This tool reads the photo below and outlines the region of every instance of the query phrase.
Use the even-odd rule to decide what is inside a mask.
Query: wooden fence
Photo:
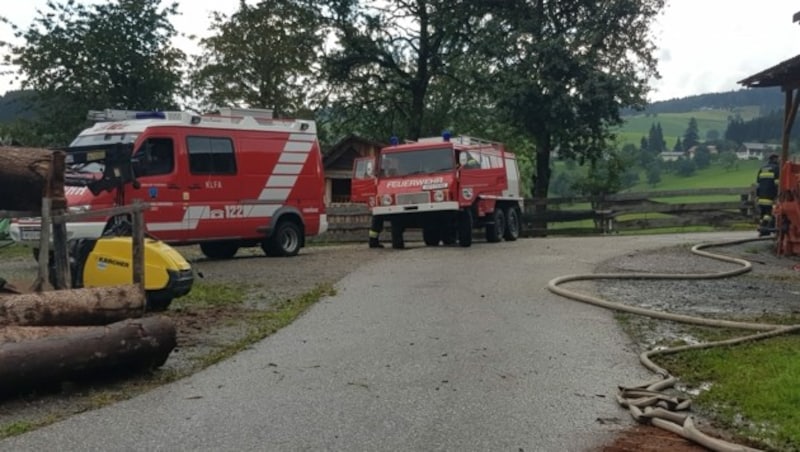
[[[597,234],[604,234],[626,231],[703,226],[711,226],[717,228],[730,228],[743,224],[751,224],[755,227],[758,212],[754,195],[754,187],[718,188],[628,193],[609,195],[601,197],[550,198],[543,200],[525,199],[522,236]],[[366,241],[370,224],[370,213],[364,204],[333,204],[327,208],[329,231],[311,241]],[[543,214],[535,214],[536,205],[547,204],[547,211]],[[408,240],[415,240],[416,232],[410,230]],[[538,227],[544,221],[546,228]]]

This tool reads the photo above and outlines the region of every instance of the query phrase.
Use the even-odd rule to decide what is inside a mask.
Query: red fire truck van
[[[150,205],[144,216],[147,234],[174,245],[198,244],[207,258],[221,259],[233,257],[240,247],[260,246],[268,256],[294,256],[304,246],[306,237],[323,233],[328,228],[324,202],[324,180],[320,150],[314,121],[273,119],[270,110],[250,109],[222,109],[218,114],[202,115],[191,112],[141,112],[121,110],[107,110],[89,112],[96,125],[81,132],[65,150],[68,164],[66,195],[69,210],[81,212],[112,207],[138,199]],[[86,182],[104,176],[103,158],[110,158],[112,149],[127,148],[133,174],[132,182],[113,190],[91,190]],[[96,217],[90,220],[67,224],[68,239],[98,238],[119,218]],[[12,239],[35,247],[38,243],[40,224],[39,219],[21,219],[13,226]],[[91,159],[94,154],[105,156],[100,159]]]
[[[421,228],[425,245],[458,244],[464,247],[471,247],[474,228],[483,228],[488,242],[515,241],[520,235],[523,200],[520,194],[518,166],[514,155],[504,149],[503,144],[466,136],[450,137],[446,132],[442,137],[427,138],[403,144],[395,143],[380,150],[377,158],[364,158],[355,160],[352,186],[352,197],[355,202],[367,202],[373,216],[378,216],[391,223],[392,248],[404,248],[403,232],[409,228]]]

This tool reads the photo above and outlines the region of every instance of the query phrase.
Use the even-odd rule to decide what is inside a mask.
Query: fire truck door
[[[353,175],[351,183],[351,202],[366,203],[377,194],[377,184],[375,160],[372,156],[355,159],[354,164]]]
[[[180,171],[175,144],[175,140],[171,137],[162,137],[152,136],[146,138],[136,150],[133,157],[138,161],[135,172],[140,186],[137,190],[130,184],[126,186],[126,200],[140,199],[150,205],[150,209],[144,213],[144,219],[149,233],[160,239],[170,241],[180,238],[183,230],[180,220],[182,215],[181,202],[181,193],[178,177]]]

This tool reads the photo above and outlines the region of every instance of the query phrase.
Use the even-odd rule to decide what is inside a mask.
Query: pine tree
[[[678,152],[683,152],[684,150],[684,148],[680,137],[678,137],[675,144],[673,148],[673,151]]]

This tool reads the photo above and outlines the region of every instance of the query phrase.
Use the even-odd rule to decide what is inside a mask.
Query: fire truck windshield
[[[450,148],[438,148],[434,149],[430,149],[396,152],[386,152],[381,154],[380,177],[398,177],[419,174],[428,174],[445,172],[454,170],[455,166],[455,159],[453,150]]]
[[[127,144],[135,142],[139,135],[138,133],[110,133],[106,134],[98,134],[78,136],[74,139],[70,145],[70,147],[101,145],[119,143]]]

